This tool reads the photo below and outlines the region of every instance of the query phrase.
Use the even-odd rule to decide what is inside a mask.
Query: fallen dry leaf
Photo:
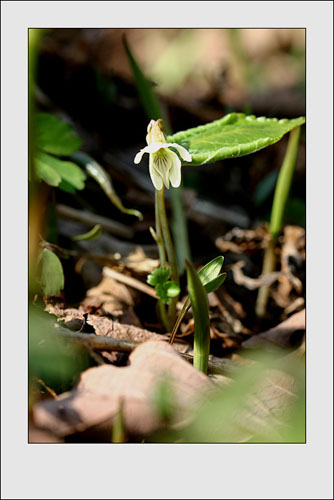
[[[129,435],[144,436],[153,432],[160,428],[163,424],[155,408],[154,398],[159,382],[167,376],[171,386],[177,411],[176,415],[180,418],[184,410],[195,405],[200,395],[213,389],[214,385],[207,376],[197,370],[179,356],[172,346],[158,341],[150,341],[141,345],[134,350],[129,358],[130,366],[124,367],[115,367],[111,365],[107,365],[91,368],[82,373],[76,388],[59,396],[56,400],[50,400],[39,403],[33,408],[34,422],[41,429],[47,430],[62,437],[104,424],[110,430],[121,403],[124,419],[124,424],[126,431]]]
[[[253,336],[242,343],[242,347],[247,348],[271,347],[275,346],[282,347],[291,347],[296,345],[303,335],[305,331],[305,309],[303,309],[278,325],[262,333]],[[297,334],[301,332],[301,335]]]
[[[155,339],[158,340],[166,339],[166,337],[164,336],[130,324],[122,324],[107,317],[89,314],[86,322],[94,328],[96,335],[109,337],[131,341],[136,342],[142,342]]]

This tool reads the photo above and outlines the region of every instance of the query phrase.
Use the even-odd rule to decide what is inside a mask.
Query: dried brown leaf
[[[121,404],[124,418],[124,425],[128,434],[139,436],[146,435],[160,428],[163,424],[155,410],[154,397],[158,382],[168,375],[180,417],[183,410],[195,404],[201,394],[211,390],[214,386],[210,379],[181,358],[171,346],[164,342],[151,341],[143,344],[136,348],[130,356],[130,366],[118,368],[111,365],[107,365],[91,368],[82,373],[77,387],[70,392],[62,394],[55,400],[45,401],[36,405],[34,409],[34,421],[39,428],[48,430],[59,436],[64,436],[78,432],[103,424],[111,429],[115,417]]]
[[[305,331],[305,309],[303,309],[278,325],[277,326],[257,335],[253,336],[242,343],[242,347],[248,348],[269,347],[277,346],[280,347],[293,347],[302,335],[298,335],[298,339],[295,338],[297,333]]]
[[[96,335],[110,337],[125,340],[136,342],[142,342],[155,339],[159,340],[166,339],[166,337],[142,328],[127,324],[122,324],[107,317],[89,314],[86,322],[94,328]]]

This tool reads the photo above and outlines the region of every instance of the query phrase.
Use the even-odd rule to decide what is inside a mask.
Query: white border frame
[[[333,164],[332,143],[333,7],[332,2],[100,2],[6,2],[1,3],[2,17],[1,47],[2,91],[2,154],[1,227],[2,243],[2,429],[2,498],[290,498],[332,498],[332,307],[332,172]],[[27,445],[27,118],[27,27],[174,27],[307,28],[307,421],[307,445],[130,445],[113,447],[108,445]]]

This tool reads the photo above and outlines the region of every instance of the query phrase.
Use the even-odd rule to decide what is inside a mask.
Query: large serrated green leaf
[[[43,249],[40,257],[41,272],[41,276],[40,280],[44,296],[59,296],[61,291],[64,287],[64,275],[62,265],[60,260],[57,255],[45,248]]]
[[[178,143],[184,146],[192,154],[192,162],[188,165],[199,165],[214,162],[220,160],[248,155],[277,142],[287,133],[296,127],[305,123],[305,118],[301,117],[289,120],[283,119],[260,117],[256,117],[252,115],[247,116],[241,113],[231,113],[220,119],[205,125],[179,132],[167,138],[168,142]]]
[[[84,189],[86,176],[82,169],[72,162],[62,160],[56,157],[42,151],[38,151],[36,155],[36,165],[38,170],[40,165],[48,166],[50,171],[53,170],[61,179],[75,188],[79,190]],[[47,181],[44,175],[43,179],[50,184],[50,182]],[[56,184],[51,184],[52,185],[58,185]]]
[[[35,134],[36,146],[46,152],[57,155],[69,155],[81,148],[82,142],[79,136],[75,134],[74,129],[68,124],[58,117],[47,113],[38,113],[36,117],[36,123]]]

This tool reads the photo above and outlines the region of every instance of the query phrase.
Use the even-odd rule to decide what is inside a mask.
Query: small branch
[[[79,333],[73,332],[67,329],[58,326],[57,331],[59,335],[67,339],[78,341],[88,346],[89,348],[101,351],[107,350],[108,351],[131,352],[136,346],[140,345],[140,342],[128,341],[104,336],[100,336],[93,334]]]
[[[129,353],[143,342],[128,341],[104,336],[98,336],[94,334],[76,333],[59,326],[56,331],[65,339],[77,341],[84,344],[90,348],[100,351],[112,351],[127,352]],[[229,374],[234,373],[238,369],[239,365],[229,359],[217,359],[208,361],[208,374]],[[176,349],[183,358],[189,362],[193,362],[193,356],[189,354],[180,352]],[[175,343],[173,348],[176,348]]]
[[[65,218],[70,219],[74,221],[79,222],[91,227],[97,224],[101,224],[102,228],[106,231],[113,234],[123,238],[130,239],[133,237],[134,233],[133,229],[118,222],[102,216],[88,212],[80,210],[61,204],[57,204],[56,209],[58,215]]]
[[[108,267],[104,269],[105,275],[115,279],[117,281],[136,289],[147,294],[156,299],[157,297],[154,289],[148,285],[134,278],[120,273]]]

